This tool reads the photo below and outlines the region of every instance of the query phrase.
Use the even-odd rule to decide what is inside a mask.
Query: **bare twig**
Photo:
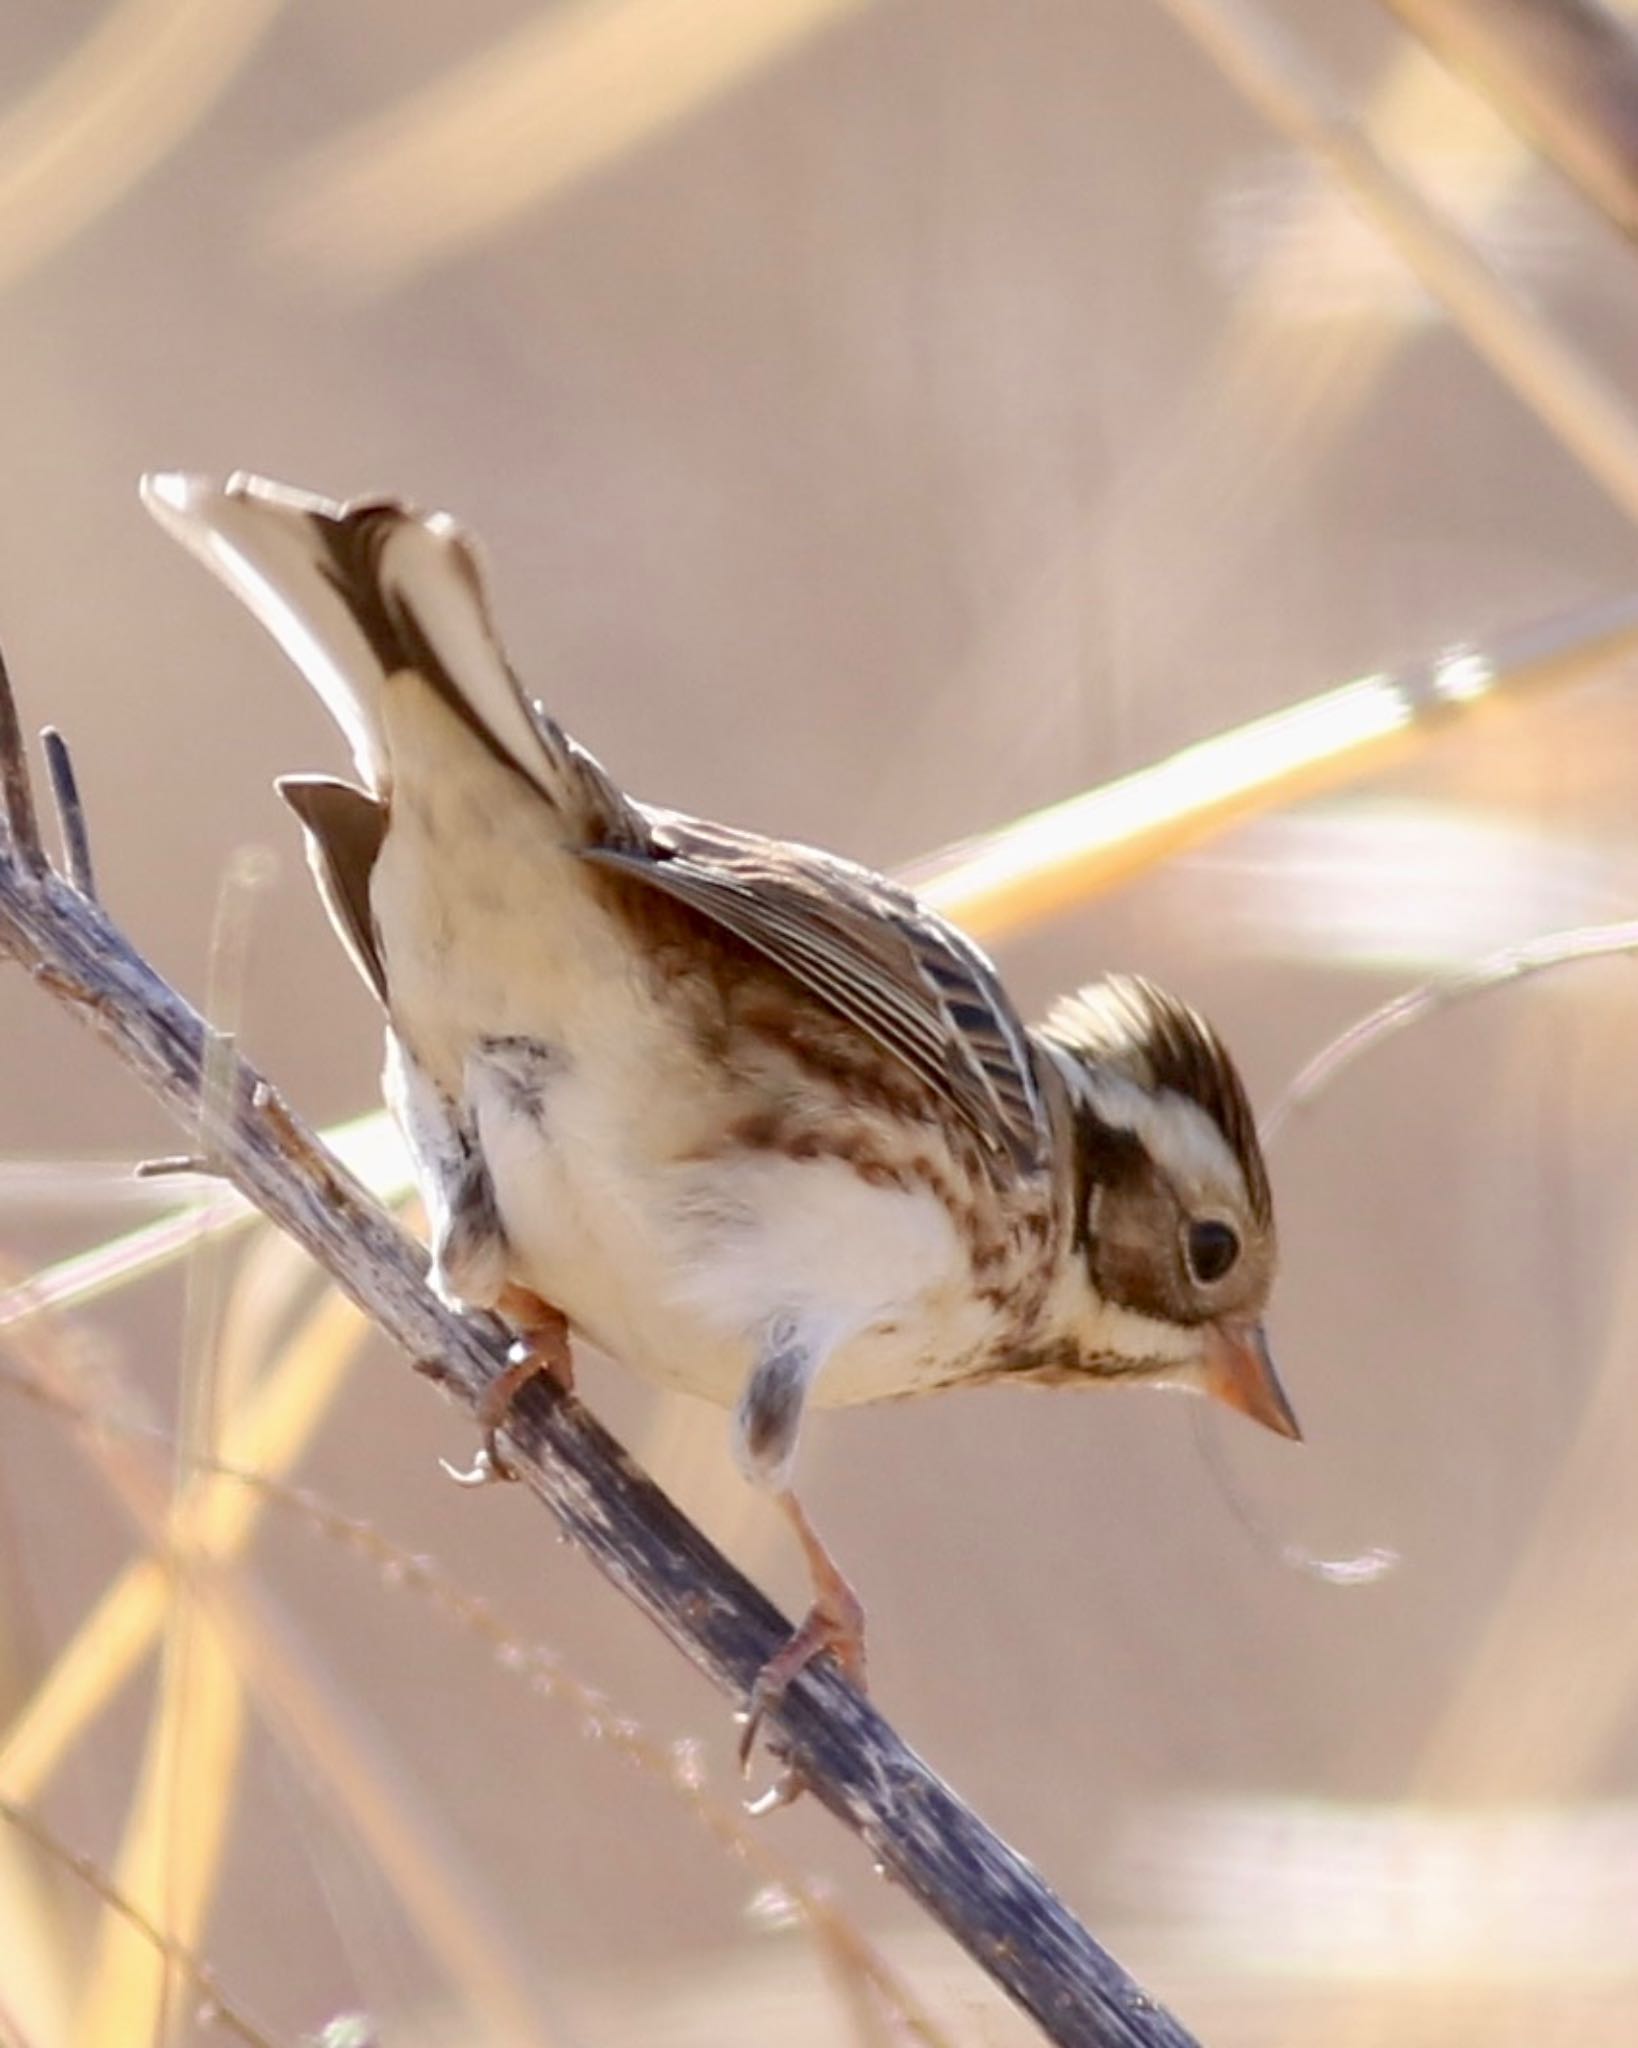
[[[138,1161],[132,1171],[137,1180],[192,1178],[208,1179],[216,1176],[216,1169],[213,1162],[201,1152],[177,1155],[167,1155]]]
[[[46,866],[15,701],[4,659],[0,653],[0,825],[8,840],[8,859],[20,883],[38,876]]]
[[[833,1670],[816,1666],[792,1686],[769,1721],[771,1734],[825,1806],[1063,2048],[1190,2048],[1190,2037],[1102,1948],[1031,1869],[912,1752],[880,1714]],[[539,1379],[522,1391],[508,1426],[509,1463],[609,1578],[736,1704],[789,1629],[777,1612],[684,1517],[576,1401]],[[302,1244],[419,1367],[472,1412],[507,1362],[507,1333],[492,1318],[456,1318],[424,1286],[425,1257],[248,1064],[238,1065],[218,1136],[222,1170],[243,1195]],[[43,987],[95,1031],[190,1132],[196,1130],[208,1035],[200,1018],[91,902],[42,863],[15,709],[0,678],[0,774],[11,832],[0,854],[0,941]]]
[[[96,893],[87,826],[77,780],[67,743],[58,728],[48,726],[42,730],[41,740],[52,785],[54,801],[62,838],[66,874],[72,886],[82,895],[95,901]]]

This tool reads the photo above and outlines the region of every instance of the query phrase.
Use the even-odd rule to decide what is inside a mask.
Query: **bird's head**
[[[1301,1435],[1266,1348],[1262,1319],[1277,1265],[1270,1187],[1252,1115],[1237,1069],[1217,1034],[1195,1011],[1141,979],[1115,975],[1057,1003],[1038,1035],[1066,1083],[1072,1178],[1071,1252],[1059,1299],[1085,1371],[1189,1386],[1213,1396],[1284,1436]]]

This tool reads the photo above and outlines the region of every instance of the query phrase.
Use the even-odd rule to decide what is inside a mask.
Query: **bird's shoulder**
[[[667,811],[644,808],[641,841],[588,847],[584,857],[603,872],[671,902],[727,933],[899,1068],[959,1118],[1005,1171],[1022,1177],[1045,1169],[1051,1140],[1036,1053],[991,961],[973,941],[891,879],[825,850]]]

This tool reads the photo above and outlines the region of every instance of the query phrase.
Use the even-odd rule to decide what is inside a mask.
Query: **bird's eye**
[[[1193,1221],[1188,1227],[1186,1241],[1188,1263],[1193,1278],[1205,1286],[1224,1279],[1240,1255],[1240,1240],[1232,1226],[1217,1219]]]

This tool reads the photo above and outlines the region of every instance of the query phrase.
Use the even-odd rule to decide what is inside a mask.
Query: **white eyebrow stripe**
[[[1157,1165],[1185,1189],[1198,1190],[1211,1185],[1225,1189],[1242,1207],[1248,1204],[1244,1170],[1214,1119],[1196,1102],[1171,1090],[1148,1091],[1125,1075],[1083,1067],[1079,1079],[1086,1100],[1102,1122],[1134,1134]]]

